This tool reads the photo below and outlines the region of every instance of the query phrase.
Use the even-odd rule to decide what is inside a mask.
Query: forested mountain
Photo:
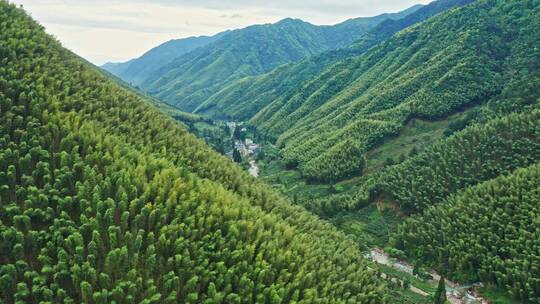
[[[218,40],[228,33],[226,31],[210,37],[207,36],[193,37],[171,40],[156,47],[150,50],[138,58],[130,60],[124,63],[107,63],[101,67],[128,82],[137,87],[146,80],[148,76],[156,72],[173,61],[175,59],[195,49],[206,45]]]
[[[394,14],[386,14],[374,17],[353,19],[333,26],[316,26],[301,20],[288,18],[274,24],[257,25],[229,32],[221,39],[177,58],[165,67],[148,76],[141,87],[158,98],[185,111],[193,111],[200,103],[232,81],[248,76],[257,75],[268,72],[278,66],[287,63],[300,60],[327,50],[342,47],[351,43],[384,20],[400,18],[417,10],[419,5],[403,12]]]
[[[184,128],[155,109],[147,100],[122,87],[70,52],[64,49],[22,10],[0,0],[0,253],[0,301],[7,303],[384,303],[386,289],[365,265],[353,243],[329,224],[294,206],[186,132]]]
[[[444,140],[437,143],[415,156],[401,163],[371,174],[359,189],[353,193],[342,194],[316,201],[309,208],[318,212],[332,213],[347,209],[356,209],[377,201],[389,201],[397,204],[402,211],[409,214],[419,212],[467,188],[511,172],[516,169],[528,166],[540,161],[540,112],[532,109],[540,106],[540,100],[536,97],[525,97],[535,105],[524,106],[523,111],[532,111],[532,113],[515,113],[494,119],[489,119],[490,114],[485,113],[487,123],[478,122]]]
[[[326,68],[344,59],[361,55],[377,44],[389,38],[398,31],[427,19],[446,10],[471,3],[475,0],[438,0],[419,8],[415,11],[401,18],[394,18],[385,20],[371,30],[366,32],[362,37],[351,45],[340,49],[327,51],[315,56],[309,57],[301,61],[281,66],[266,74],[243,78],[231,83],[198,106],[195,112],[218,116],[225,116],[240,120],[248,120],[270,103],[284,103],[301,90],[306,83],[314,78]]]
[[[540,0],[441,0],[396,14],[350,20],[335,26],[316,26],[294,19],[204,37],[171,41],[126,64],[106,64],[106,70],[155,94],[155,99],[68,51],[16,5],[0,0],[0,303],[432,303],[435,291],[425,266],[460,284],[485,283],[485,290],[503,294],[505,300],[492,303],[540,302]],[[215,129],[224,140],[222,154],[246,134],[262,144],[262,150],[249,160],[259,164],[261,175],[257,180],[188,132],[197,124],[214,123],[207,115],[245,120],[242,127]],[[358,249],[386,253],[411,263],[389,262],[365,261]],[[184,113],[165,101],[195,113]]]
[[[412,119],[432,120],[445,118],[461,110],[496,99],[510,86],[526,81],[532,84],[536,78],[540,53],[540,41],[535,38],[540,28],[538,21],[538,3],[534,1],[492,1],[482,0],[434,17],[418,25],[403,30],[390,39],[362,55],[344,60],[326,69],[318,76],[284,99],[277,99],[255,115],[251,120],[261,131],[277,138],[277,144],[283,148],[282,155],[290,165],[298,166],[306,178],[314,180],[336,180],[351,175],[360,175],[367,152],[389,138],[398,135],[406,123]]]
[[[538,248],[540,247],[540,163],[521,169],[508,176],[502,176],[469,189],[459,195],[453,196],[436,207],[431,208],[421,215],[409,219],[400,228],[395,236],[394,245],[417,259],[441,269],[447,275],[467,280],[478,280],[495,284],[506,289],[516,298],[528,303],[538,303],[540,299],[540,264]]]

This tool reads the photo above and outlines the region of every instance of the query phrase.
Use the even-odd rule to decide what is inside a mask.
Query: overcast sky
[[[137,57],[152,47],[171,39],[203,35],[212,35],[227,29],[241,28],[253,24],[272,23],[287,17],[299,18],[315,24],[334,24],[350,18],[375,15],[386,12],[395,12],[419,3],[427,4],[431,0],[263,0],[110,0],[11,0],[22,5],[36,19],[45,26],[48,32],[56,36],[64,45],[83,57],[96,64],[102,64],[109,61],[118,62]]]

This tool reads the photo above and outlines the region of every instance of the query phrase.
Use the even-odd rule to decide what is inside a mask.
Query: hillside
[[[506,288],[516,298],[528,303],[537,303],[540,299],[540,281],[538,253],[540,234],[540,216],[538,207],[540,203],[540,163],[521,169],[508,176],[503,176],[479,185],[448,199],[437,206],[429,209],[421,215],[411,218],[404,223],[394,237],[394,242],[397,247],[406,251],[410,256],[443,270],[446,275],[468,280],[479,280]]]
[[[199,104],[231,82],[244,77],[262,74],[268,72],[278,66],[283,64],[300,60],[327,50],[346,46],[383,21],[392,18],[400,18],[414,11],[420,7],[416,6],[403,12],[394,14],[386,14],[374,17],[353,19],[333,26],[318,26],[296,19],[288,18],[274,24],[257,25],[238,30],[232,31],[219,40],[175,59],[171,64],[148,76],[140,87],[162,100],[185,111],[193,111]]]
[[[506,3],[484,0],[434,17],[418,25],[403,30],[390,39],[362,55],[344,60],[326,69],[319,75],[285,99],[277,99],[255,115],[250,121],[261,131],[276,138],[284,159],[291,166],[297,166],[306,178],[312,180],[338,180],[348,176],[361,175],[365,160],[369,161],[369,152],[384,142],[399,135],[407,123],[413,119],[420,119],[430,121],[444,119],[457,112],[498,98],[508,87],[526,79],[533,83],[537,72],[534,68],[538,61],[539,41],[532,38],[539,31],[538,18],[538,6],[535,2],[521,1]]]
[[[262,138],[273,137],[259,163],[262,179],[301,205],[327,219],[353,239],[364,250],[383,249],[404,265],[410,265],[410,271],[401,271],[401,278],[412,282],[427,294],[434,294],[428,278],[423,280],[409,273],[434,270],[467,288],[478,282],[484,282],[486,297],[493,303],[537,303],[540,294],[537,244],[539,225],[537,206],[540,196],[537,179],[540,156],[540,47],[540,3],[536,1],[508,1],[480,0],[466,6],[448,11],[398,32],[391,38],[360,53],[330,64],[308,81],[289,73],[290,65],[281,67],[266,75],[242,79],[210,99],[230,110],[232,119],[255,117],[248,122],[256,127]],[[218,105],[199,109],[201,113],[215,115],[221,111]],[[422,300],[404,300],[405,292],[399,292],[400,303],[422,303]],[[377,265],[383,273],[395,275],[399,270]],[[272,102],[260,112],[247,95],[256,103]],[[362,45],[370,36],[349,48]],[[235,117],[234,111],[249,113]],[[305,85],[296,87],[296,80]]]
[[[121,78],[125,81],[135,86],[139,86],[146,80],[148,76],[156,72],[173,61],[175,59],[200,47],[204,46],[220,39],[228,32],[223,32],[211,37],[205,36],[171,40],[156,47],[143,54],[141,57],[133,59],[123,63],[108,63],[102,66],[102,68]]]
[[[532,113],[515,113],[494,119],[490,119],[486,122],[482,119],[449,137],[436,143],[401,163],[386,167],[367,176],[361,186],[351,192],[327,197],[309,203],[308,208],[317,212],[334,213],[341,210],[357,209],[378,201],[387,201],[399,206],[401,211],[408,214],[418,213],[443,200],[470,187],[535,163],[540,161],[540,112],[532,110]]]
[[[148,100],[122,87],[64,48],[19,8],[0,0],[0,238],[0,301],[7,303],[256,303],[385,303],[386,288],[365,265],[354,244],[329,224],[294,206],[186,132],[184,128],[154,108]]]
[[[462,6],[473,2],[473,0],[439,0],[428,4],[401,18],[387,19],[363,34],[359,40],[355,41],[352,45],[336,50],[330,50],[314,56],[309,57],[301,61],[281,66],[266,74],[243,78],[232,83],[206,100],[196,108],[194,112],[214,116],[224,116],[239,120],[249,120],[270,103],[283,104],[302,89],[306,83],[313,79],[325,69],[343,59],[361,55],[377,44],[389,38],[398,31],[425,20],[435,15],[455,7]]]

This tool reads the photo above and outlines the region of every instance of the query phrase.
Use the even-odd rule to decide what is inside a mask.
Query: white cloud
[[[343,0],[338,3],[334,0],[278,0],[270,1],[248,0],[183,0],[179,1],[165,0],[150,1],[136,0],[97,0],[93,1],[73,0],[14,0],[18,4],[22,4],[31,15],[46,27],[47,31],[55,36],[67,47],[96,64],[101,64],[107,61],[122,61],[139,56],[147,50],[167,40],[191,36],[210,35],[229,29],[241,28],[249,25],[275,22],[286,17],[295,17],[317,24],[332,24],[354,17],[375,15],[380,13],[397,11],[411,6],[417,3],[426,3],[430,0]]]

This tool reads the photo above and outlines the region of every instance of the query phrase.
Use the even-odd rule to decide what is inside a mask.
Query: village
[[[250,166],[248,170],[249,174],[255,177],[259,176],[260,169],[254,157],[261,151],[261,145],[254,142],[254,140],[249,138],[243,138],[242,134],[246,134],[248,128],[244,127],[244,122],[227,122],[227,125],[231,132],[230,136],[233,140],[233,146],[231,150],[225,154],[235,161],[234,152],[237,150],[242,159],[247,160]]]

